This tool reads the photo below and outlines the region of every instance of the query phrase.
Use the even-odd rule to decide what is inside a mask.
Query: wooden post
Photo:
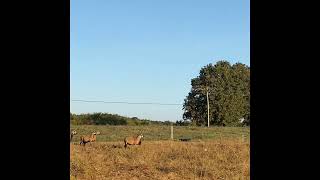
[[[171,140],[173,140],[173,125],[171,125]]]

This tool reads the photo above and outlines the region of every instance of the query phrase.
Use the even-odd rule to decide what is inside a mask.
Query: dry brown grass
[[[141,146],[129,146],[129,148],[125,149],[122,142],[97,142],[83,147],[76,144],[71,144],[70,159],[71,157],[70,170],[70,175],[71,179],[112,179],[116,180],[135,179],[178,179],[242,179],[250,179],[249,160],[250,162],[250,145],[248,141],[243,142],[242,139],[231,139],[214,140],[191,142],[165,141],[144,141]],[[119,148],[114,148],[113,145],[119,146]]]

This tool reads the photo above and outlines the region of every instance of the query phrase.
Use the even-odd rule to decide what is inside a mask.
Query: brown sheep
[[[143,137],[143,136],[141,133],[140,135],[133,137],[126,137],[124,140],[125,145],[124,146],[126,149],[127,145],[141,145],[141,140]]]
[[[72,140],[73,136],[77,134],[77,133],[74,129],[70,134],[70,143]]]
[[[94,142],[96,141],[96,135],[98,135],[101,133],[99,132],[94,132],[90,135],[82,136],[80,138],[80,145],[83,144],[85,146],[86,143],[91,142],[89,143]]]

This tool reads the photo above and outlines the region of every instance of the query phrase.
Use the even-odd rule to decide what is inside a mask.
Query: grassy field
[[[71,127],[79,132],[75,137],[74,142],[70,144],[70,179],[112,179],[116,180],[125,179],[225,179],[250,179],[250,145],[249,140],[250,128],[234,128],[226,127],[222,128],[214,127],[210,128],[198,127],[174,127],[174,141],[170,141],[170,126],[73,126]],[[131,146],[127,149],[123,148],[123,137],[129,135],[138,134],[143,133],[145,137],[141,146]],[[93,131],[100,131],[101,135],[97,136],[97,142],[90,144],[84,147],[78,145],[78,139],[81,134],[89,134]],[[181,142],[176,140],[182,137],[187,137],[192,138],[192,142]],[[118,145],[118,148],[113,148],[113,145]]]
[[[85,125],[79,126],[72,126],[71,129],[75,130],[79,133],[74,136],[73,142],[79,142],[80,135],[85,135],[90,134],[95,131],[100,131],[101,134],[97,136],[97,142],[123,141],[124,137],[142,133],[145,141],[156,140],[166,140],[170,139],[171,130],[170,126],[107,126]],[[174,126],[174,139],[177,139],[185,137],[191,138],[194,140],[216,139],[237,138],[244,136],[246,139],[249,138],[250,130],[248,127],[209,127],[211,128],[203,127]]]

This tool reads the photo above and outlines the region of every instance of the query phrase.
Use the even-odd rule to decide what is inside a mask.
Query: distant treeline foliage
[[[153,121],[145,119],[140,119],[136,117],[126,117],[115,114],[103,113],[96,113],[78,114],[80,115],[70,113],[70,123],[73,125],[169,125],[173,122],[167,121],[163,121],[165,122],[159,121]]]
[[[200,71],[199,76],[191,80],[191,90],[185,99],[183,109],[184,110],[183,119],[189,121],[196,125],[200,126],[207,125],[207,98],[206,93],[208,88],[209,96],[209,105],[210,125],[221,126],[237,126],[250,125],[250,67],[246,66],[245,64],[239,63],[232,65],[226,61],[219,61],[214,65],[210,64],[204,67]]]

